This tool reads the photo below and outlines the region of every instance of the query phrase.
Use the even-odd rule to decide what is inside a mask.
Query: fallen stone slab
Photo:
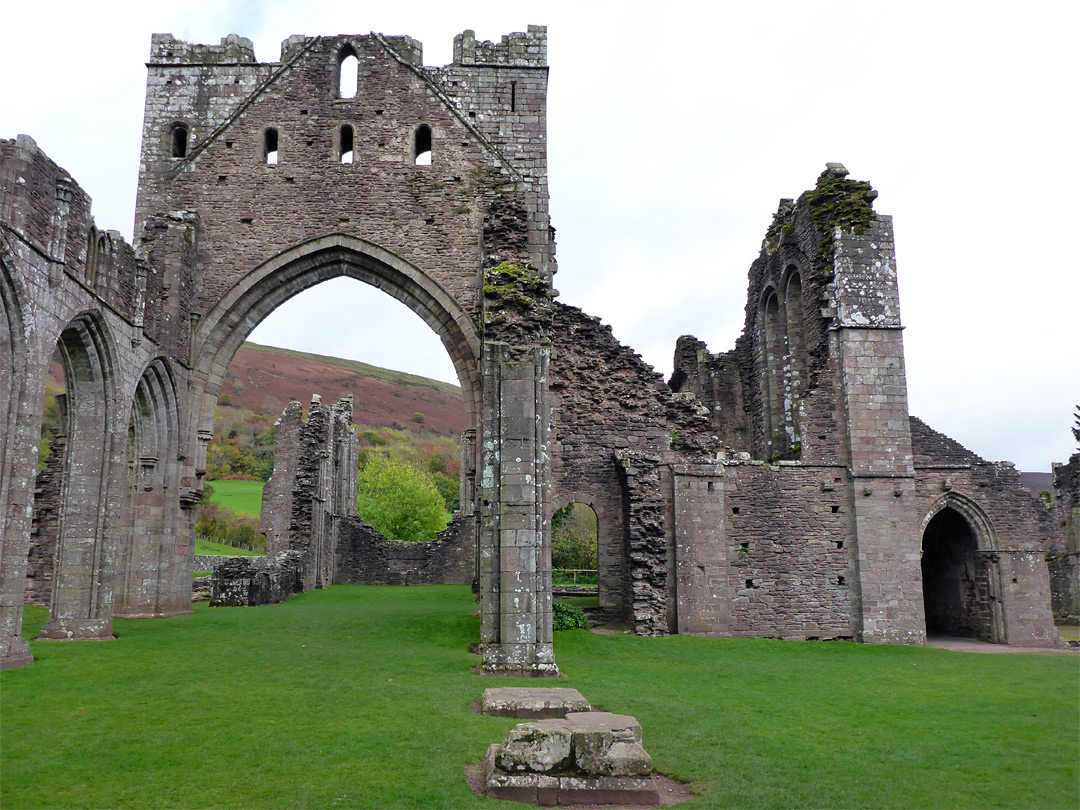
[[[484,690],[481,706],[481,713],[487,715],[516,717],[524,719],[562,718],[571,712],[590,712],[591,706],[576,689],[564,688],[520,687],[495,687]]]

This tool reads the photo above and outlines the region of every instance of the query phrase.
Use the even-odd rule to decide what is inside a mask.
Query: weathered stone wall
[[[34,497],[34,509],[31,533],[32,540],[28,557],[25,603],[47,608],[50,604],[53,584],[61,502],[61,491],[65,458],[66,436],[57,436],[52,440],[51,453],[44,468],[37,476]]]
[[[306,576],[304,557],[300,552],[285,551],[268,558],[256,557],[234,557],[215,567],[211,580],[210,606],[256,606],[280,603],[305,590],[304,583]]]
[[[156,34],[149,65],[137,218],[140,224],[157,211],[199,210],[202,220],[201,246],[205,259],[196,309],[208,309],[249,269],[288,249],[328,233],[353,234],[390,251],[423,270],[468,311],[479,312],[476,278],[478,237],[488,202],[501,196],[518,196],[529,215],[528,238],[537,268],[548,266],[545,138],[546,66],[543,28],[522,35],[540,48],[525,60],[509,55],[494,63],[469,62],[430,70],[420,66],[420,44],[406,37],[361,36],[295,37],[285,41],[280,63],[255,63],[249,41],[234,37],[219,46],[194,45]],[[347,47],[359,56],[359,87],[355,99],[338,98],[338,60]],[[432,129],[432,165],[414,165],[415,134],[421,124]],[[178,123],[189,127],[190,152],[183,158],[171,156],[170,133]],[[352,163],[340,162],[340,131],[346,124],[354,129]],[[265,132],[277,131],[277,164],[268,164],[264,155]],[[235,53],[236,60],[221,58],[222,49]]]
[[[194,563],[193,570],[198,571],[211,571],[217,566],[224,563],[233,561],[242,556],[246,557],[250,555],[197,555],[194,556]],[[253,558],[258,561],[260,557]]]
[[[1048,555],[1053,611],[1056,616],[1074,621],[1080,621],[1080,452],[1071,456],[1068,463],[1054,466],[1054,480],[1055,496],[1064,532],[1064,548],[1055,548]]]
[[[267,539],[267,554],[271,555],[288,548],[289,536],[289,527],[291,520],[296,471],[300,450],[300,436],[303,424],[302,405],[294,399],[286,407],[274,426],[274,470],[263,489],[260,519],[260,531]]]
[[[389,540],[355,516],[350,516],[342,522],[337,548],[335,582],[343,584],[390,585],[471,584],[475,577],[475,542],[472,519],[459,515],[430,542],[416,543]]]
[[[667,633],[673,619],[672,541],[665,533],[662,517],[664,507],[658,465],[695,461],[715,455],[721,446],[706,415],[693,401],[673,396],[657,372],[611,334],[611,328],[576,308],[556,303],[553,312],[553,341],[550,388],[555,397],[552,455],[553,498],[550,511],[574,502],[588,504],[598,517],[599,598],[601,609],[609,619],[631,623],[642,633]]]
[[[812,466],[787,462],[775,467],[755,461],[724,465],[724,482],[727,534],[728,586],[731,602],[730,636],[831,639],[856,637],[858,627],[854,551],[852,532],[849,476],[845,468]]]
[[[182,409],[174,394],[186,386],[185,368],[168,360],[144,328],[145,314],[159,303],[140,294],[149,268],[116,233],[99,233],[90,214],[90,200],[69,175],[42,153],[32,139],[21,136],[15,141],[0,140],[0,356],[3,460],[0,464],[0,502],[4,502],[0,614],[0,657],[5,667],[30,661],[28,650],[18,635],[25,596],[42,406],[50,358],[58,347],[64,367],[67,405],[64,432],[68,439],[61,474],[61,500],[53,505],[43,490],[39,526],[54,519],[44,513],[57,507],[58,534],[49,604],[51,615],[41,634],[45,638],[108,638],[114,608],[135,609],[146,615],[172,615],[190,610],[190,543],[193,530],[194,480],[184,486],[176,459],[193,453],[178,432]],[[155,558],[153,583],[128,575],[132,565],[146,558],[138,543],[153,516],[168,513],[171,531],[167,554]],[[156,395],[138,399],[151,363],[169,378],[170,400]],[[142,432],[135,459],[138,471],[153,470],[153,475],[132,478],[128,431],[134,414],[138,430],[152,423],[155,429]]]

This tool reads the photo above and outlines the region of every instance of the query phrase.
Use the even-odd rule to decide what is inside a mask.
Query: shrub
[[[412,464],[375,452],[369,452],[358,476],[358,512],[361,518],[390,539],[411,542],[423,542],[431,540],[435,534],[447,526],[443,498],[429,474]]]
[[[556,601],[553,604],[553,630],[557,631],[575,629],[588,629],[588,621],[583,611],[577,607],[564,602]]]

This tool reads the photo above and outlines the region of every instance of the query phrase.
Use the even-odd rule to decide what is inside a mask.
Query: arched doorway
[[[1000,627],[994,559],[992,553],[981,550],[977,530],[959,507],[954,504],[944,506],[929,519],[923,532],[921,569],[927,634],[971,638],[992,642],[1000,641]]]

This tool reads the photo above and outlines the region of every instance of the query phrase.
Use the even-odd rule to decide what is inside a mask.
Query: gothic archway
[[[287,250],[251,271],[218,302],[199,324],[194,340],[195,378],[204,397],[198,408],[199,430],[212,431],[214,404],[232,356],[258,323],[288,299],[324,281],[342,276],[354,278],[386,292],[410,308],[439,336],[452,361],[462,389],[468,427],[475,430],[480,403],[479,369],[480,341],[475,324],[460,304],[425,273],[396,255],[364,240],[339,234],[322,237]]]
[[[110,427],[116,400],[116,363],[113,342],[99,316],[91,311],[75,317],[61,333],[57,344],[66,380],[66,415],[62,429],[66,437],[63,484],[49,621],[40,631],[40,638],[56,640],[111,638],[112,628],[112,595],[110,566],[115,549],[115,538],[109,530],[115,526],[114,515],[117,477],[113,475],[117,450]]]
[[[144,618],[190,612],[189,601],[181,598],[187,581],[180,572],[187,549],[179,540],[184,534],[179,531],[182,518],[179,510],[180,463],[178,457],[179,406],[173,376],[167,360],[158,358],[151,362],[137,384],[131,407],[128,448],[128,486],[124,525],[127,535],[120,551],[119,578],[116,585],[115,616],[126,618]]]
[[[993,551],[993,536],[989,522],[975,504],[962,496],[950,493],[938,501],[923,520],[921,568],[924,605],[927,634],[970,638],[1001,643],[1003,636],[999,591],[997,558]]]

